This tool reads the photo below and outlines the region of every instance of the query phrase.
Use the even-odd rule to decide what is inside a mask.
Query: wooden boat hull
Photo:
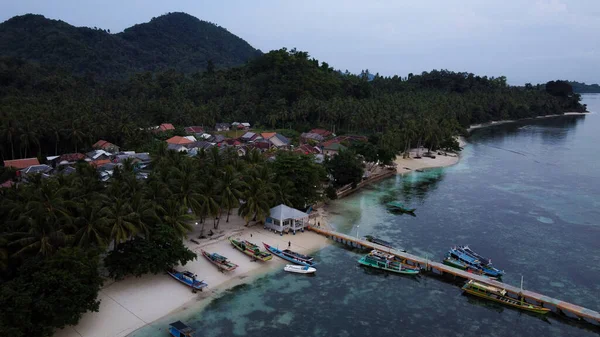
[[[255,252],[247,249],[245,249],[234,240],[231,238],[229,238],[230,243],[237,249],[243,253],[251,257],[264,262],[268,261],[272,259],[272,254],[263,252],[261,252],[269,255],[264,256],[256,255]]]
[[[285,260],[299,265],[312,267],[313,266],[317,264],[313,262],[311,263],[293,258],[289,256],[284,254],[282,251],[275,247],[269,245],[263,242],[263,246],[264,245],[266,250],[270,252],[272,254]]]
[[[365,259],[365,257],[363,257],[357,261],[362,265],[370,267],[377,269],[383,270],[400,274],[407,275],[417,275],[419,274],[419,270],[414,269],[390,268],[384,267],[386,266],[381,263],[376,263],[376,262]]]
[[[463,263],[457,260],[447,258],[442,261],[442,263],[445,265],[462,270],[466,270],[468,267]]]
[[[202,255],[213,264],[223,271],[232,271],[238,267],[236,264],[229,262],[229,265],[223,265],[223,264],[216,261],[212,258],[211,258],[210,254],[203,250],[202,251]]]
[[[195,290],[203,291],[201,290],[209,285],[201,280],[199,281],[196,281],[193,285],[191,281],[189,282],[179,277],[178,274],[182,274],[178,272],[167,271],[168,274],[176,280],[185,285]]]
[[[548,314],[551,310],[547,308],[542,307],[524,302],[511,298],[497,294],[488,293],[477,290],[469,287],[469,282],[462,288],[465,293],[485,299],[523,310],[539,314]]]

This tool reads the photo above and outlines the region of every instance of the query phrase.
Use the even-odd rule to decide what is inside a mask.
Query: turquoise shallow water
[[[347,198],[334,202],[331,207],[333,224],[340,231],[354,235],[375,234],[415,253],[439,260],[450,246],[466,243],[484,255],[491,257],[495,265],[507,271],[505,282],[518,285],[522,274],[525,279],[525,288],[600,311],[600,149],[600,95],[585,95],[584,101],[595,114],[582,117],[565,117],[514,124],[479,130],[472,136],[459,164],[450,168],[433,170],[385,180]],[[315,254],[320,263],[316,277],[275,272],[264,276],[252,283],[231,289],[202,310],[190,310],[163,319],[134,333],[135,337],[164,336],[167,323],[180,318],[198,330],[200,336],[528,336],[598,336],[598,329],[553,316],[544,319],[495,304],[462,295],[459,282],[428,277],[413,278],[387,274],[359,267],[357,263],[360,253],[334,244]],[[382,205],[389,200],[400,200],[417,208],[416,217],[388,214]]]

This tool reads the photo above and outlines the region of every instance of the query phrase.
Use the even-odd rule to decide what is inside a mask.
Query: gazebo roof
[[[309,217],[309,214],[303,212],[291,207],[281,204],[279,205],[270,209],[270,217],[277,220],[282,221],[288,219],[299,219]]]

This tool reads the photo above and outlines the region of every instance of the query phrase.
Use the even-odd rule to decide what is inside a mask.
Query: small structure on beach
[[[271,229],[281,234],[290,232],[296,233],[296,231],[304,231],[304,228],[309,224],[309,214],[283,204],[277,206],[270,209],[270,216],[266,219],[265,228]]]

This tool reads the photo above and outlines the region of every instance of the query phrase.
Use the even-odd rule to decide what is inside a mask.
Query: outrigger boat
[[[478,259],[466,253],[462,250],[457,248],[451,248],[449,252],[449,256],[454,259],[457,259],[467,264],[469,268],[476,270],[481,270],[483,274],[494,277],[501,277],[505,272],[493,267],[489,264],[484,264]]]
[[[283,259],[296,264],[311,267],[316,265],[312,257],[297,253],[292,251],[288,249],[282,251],[275,247],[269,245],[263,242],[264,247],[271,253]]]
[[[229,237],[229,241],[235,248],[239,250],[245,254],[250,256],[255,259],[262,261],[267,261],[272,259],[272,254],[261,250],[258,246],[246,240],[242,240],[244,241],[234,239],[231,237]]]
[[[419,274],[419,269],[414,267],[406,267],[400,262],[396,260],[394,255],[379,251],[374,250],[369,254],[364,256],[360,259],[358,261],[360,264],[378,269],[384,270],[396,273],[408,275],[415,275]]]
[[[524,310],[540,314],[547,314],[551,310],[547,308],[525,302],[523,298],[517,299],[507,296],[507,293],[505,289],[501,289],[496,287],[471,280],[469,280],[462,288],[466,293],[486,299]]]
[[[405,207],[402,203],[394,201],[390,202],[389,201],[386,205],[387,209],[392,212],[409,213],[413,213],[417,209],[415,208],[409,208]]]
[[[383,240],[370,235],[366,235],[365,238],[367,241],[386,247],[393,249],[395,249],[392,244],[392,243]],[[406,250],[401,248],[399,249],[396,250],[403,252],[406,252]]]
[[[494,277],[486,275],[483,270],[470,265],[460,260],[454,258],[448,254],[442,262],[442,263],[451,267],[467,271],[467,272],[479,275],[494,280],[499,279],[499,277]]]
[[[171,335],[171,336],[178,337],[195,337],[195,331],[190,327],[180,321],[172,322],[169,326],[168,331]]]
[[[209,253],[203,250],[201,250],[203,256],[209,260],[209,261],[215,265],[222,271],[231,271],[237,268],[239,266],[227,260],[227,258],[216,253]]]
[[[203,291],[201,290],[209,285],[202,280],[196,280],[197,275],[191,272],[187,271],[180,272],[176,270],[172,269],[166,272],[180,282],[192,288],[193,291],[198,290]]]

